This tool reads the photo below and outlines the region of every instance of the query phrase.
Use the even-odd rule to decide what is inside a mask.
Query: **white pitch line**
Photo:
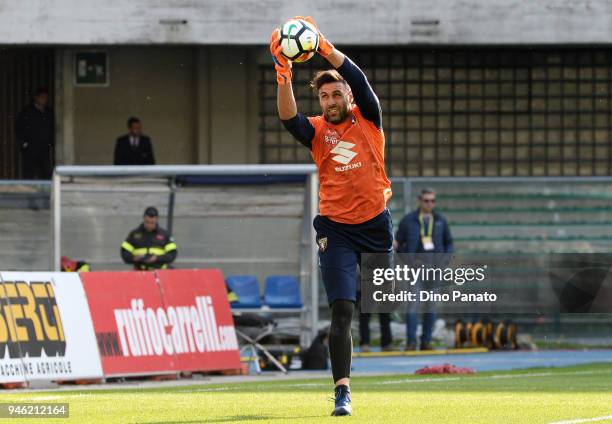
[[[462,379],[462,377],[434,377],[430,378],[408,379],[396,380],[392,380],[368,383],[374,385],[390,385],[408,383],[417,383],[436,382],[440,382],[457,381]],[[484,377],[473,377],[480,379]]]
[[[444,382],[464,380],[501,379],[509,379],[541,377],[564,375],[576,375],[607,374],[612,372],[612,371],[577,371],[573,372],[543,372],[535,373],[513,374],[510,375],[500,374],[486,376],[470,375],[455,376],[449,377],[416,378],[381,381],[367,384],[374,385],[391,385],[407,383],[415,383]],[[176,393],[207,392],[235,391],[243,390],[241,386],[233,387],[226,386],[221,388],[201,388],[178,390],[172,391]],[[275,384],[274,388],[328,387],[329,383],[288,383],[286,384]],[[252,388],[255,389],[265,389],[269,386],[259,385]]]
[[[180,393],[203,392],[226,391],[235,391],[244,390],[240,387],[224,387],[220,388],[199,388],[195,389],[175,390],[171,391],[174,393]],[[316,387],[330,387],[330,383],[304,383],[302,384],[275,384],[274,388],[293,388]],[[255,386],[254,389],[264,389],[269,386],[259,386]]]
[[[578,419],[563,421],[553,422],[549,424],[575,424],[592,422],[596,422],[608,420],[612,420],[612,415],[607,415],[609,416],[603,416],[591,418],[586,418]]]
[[[369,383],[375,385],[388,385],[408,383],[427,382],[438,382],[451,381],[463,379],[510,379],[523,378],[542,377],[564,375],[578,375],[601,374],[607,374],[612,372],[612,371],[577,371],[575,372],[545,372],[535,373],[513,374],[506,374],[485,376],[471,375],[467,374],[460,377],[447,377],[418,379],[407,379],[383,381],[375,383]]]
[[[38,401],[59,400],[71,398],[83,398],[97,396],[97,394],[91,393],[77,393],[75,394],[64,394],[66,395],[61,394],[53,395],[33,396],[29,396],[23,401]],[[15,393],[15,395],[24,394],[29,394],[26,392],[19,393]],[[19,396],[16,396],[16,399],[19,399]]]
[[[591,370],[587,371],[561,372],[545,372],[514,374],[498,374],[485,376],[475,375],[457,375],[445,377],[411,378],[395,380],[386,380],[369,383],[371,385],[393,385],[407,383],[426,383],[449,382],[462,380],[467,381],[471,380],[494,379],[513,379],[543,377],[562,375],[576,375],[607,374],[612,373],[612,371],[600,371]],[[229,392],[242,390],[241,386],[232,384],[224,387],[197,387],[192,389],[172,390],[175,393],[210,392]],[[329,383],[286,383],[284,384],[275,384],[273,388],[294,388],[317,387],[329,387]],[[59,393],[56,395],[42,395],[37,397],[33,397],[34,400],[47,400],[74,397],[94,396],[92,393],[80,393],[68,395],[62,395]],[[138,387],[116,387],[114,390],[133,390]],[[252,388],[264,390],[270,387],[266,385],[257,385]],[[104,390],[113,390],[112,387],[105,387]],[[196,386],[198,382],[189,382]],[[155,388],[155,386],[147,387],[148,388]],[[44,391],[53,391],[51,389]]]

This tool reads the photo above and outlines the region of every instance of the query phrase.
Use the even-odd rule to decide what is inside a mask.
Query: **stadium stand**
[[[428,178],[394,179],[394,197],[390,205],[396,227],[404,213],[417,205],[417,196],[422,188],[429,187],[436,189],[438,199],[437,208],[448,219],[453,236],[456,253],[471,254],[492,254],[502,256],[510,254],[587,253],[606,253],[612,251],[612,179],[595,177],[575,178]],[[513,315],[512,319],[520,325],[520,329],[535,334],[579,334],[584,337],[590,336],[600,336],[609,332],[609,318],[604,314],[589,314],[538,316],[531,314]],[[529,297],[529,290],[523,290],[520,295]],[[529,276],[529,270],[521,269],[524,275]],[[412,199],[407,204],[404,199]],[[534,294],[538,291],[532,288]]]
[[[612,193],[612,180],[604,179],[582,180],[578,179],[570,180],[549,179],[540,181],[517,179],[452,179],[420,179],[412,179],[410,190],[412,200],[410,205],[416,205],[416,196],[423,187],[433,187],[438,193],[438,210],[446,216],[450,223],[457,253],[494,253],[609,252],[612,248]],[[404,212],[404,179],[397,179],[395,183],[392,207],[394,223],[398,224]]]

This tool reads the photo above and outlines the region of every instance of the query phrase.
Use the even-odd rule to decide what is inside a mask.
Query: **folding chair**
[[[261,374],[261,368],[259,364],[259,356],[258,351],[262,353],[282,372],[287,373],[286,368],[277,360],[270,353],[259,341],[272,333],[276,327],[276,322],[271,318],[265,317],[252,313],[247,314],[235,313],[233,316],[236,333],[241,343],[240,354],[246,351],[250,353],[250,357],[254,358],[256,372]],[[238,301],[231,304],[231,308],[239,308],[246,309],[261,310],[260,288],[256,277],[251,275],[240,275],[238,276],[231,276],[226,279],[226,283],[230,288],[238,297]]]
[[[243,351],[249,351],[254,359],[256,372],[261,374],[261,368],[259,364],[259,358],[258,351],[264,354],[268,360],[274,364],[282,373],[287,373],[287,369],[262,345],[258,342],[265,337],[273,333],[277,323],[270,317],[264,317],[254,314],[243,314],[234,316],[235,330],[243,345],[240,349],[240,355],[242,356]]]

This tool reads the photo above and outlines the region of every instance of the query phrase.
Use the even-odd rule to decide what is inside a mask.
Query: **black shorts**
[[[393,241],[393,227],[391,215],[388,209],[384,211],[372,219],[360,224],[344,224],[335,222],[323,216],[318,216],[314,219],[313,224],[317,234],[316,238],[319,249],[319,263],[325,288],[327,293],[328,301],[330,305],[336,300],[341,299],[356,301],[358,279],[357,266],[361,261],[361,253],[387,253],[391,254]]]

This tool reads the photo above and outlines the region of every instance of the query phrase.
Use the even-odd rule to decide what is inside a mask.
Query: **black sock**
[[[350,389],[348,385],[347,385],[341,384],[343,385],[339,385],[335,386],[335,391],[337,392],[339,390],[343,389],[348,392],[350,393]]]
[[[352,356],[352,347],[351,324],[355,305],[352,301],[346,300],[337,300],[332,304],[331,311],[331,323],[329,339],[329,348],[332,372],[334,383],[341,379],[350,377],[350,373]]]

